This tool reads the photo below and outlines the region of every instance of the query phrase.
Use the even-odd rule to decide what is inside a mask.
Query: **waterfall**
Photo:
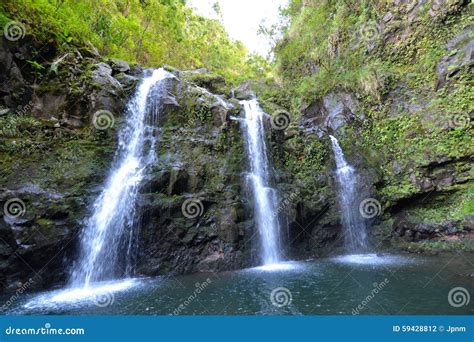
[[[348,164],[338,141],[334,136],[330,135],[337,168],[336,172],[339,189],[338,196],[345,236],[345,245],[350,253],[365,252],[367,249],[367,239],[366,226],[364,220],[359,211],[359,199],[356,173],[354,168]]]
[[[119,132],[119,143],[113,166],[106,181],[104,189],[95,201],[92,208],[92,214],[89,218],[80,240],[80,253],[76,269],[72,272],[70,282],[72,287],[87,287],[92,283],[97,281],[108,280],[131,275],[137,224],[135,220],[135,209],[139,186],[148,167],[154,162],[157,131],[157,125],[161,108],[159,97],[165,88],[165,79],[174,76],[162,69],[157,69],[143,79],[136,92],[128,104],[125,115],[126,119],[124,126]]]
[[[266,150],[264,126],[263,121],[264,114],[259,105],[256,99],[246,101],[239,102],[243,105],[245,115],[245,119],[243,120],[244,134],[249,162],[249,170],[247,175],[247,179],[252,189],[254,201],[255,213],[255,219],[259,232],[262,250],[262,261],[264,265],[270,265],[280,262],[279,243],[279,230],[277,204],[277,191],[269,186],[269,164]]]

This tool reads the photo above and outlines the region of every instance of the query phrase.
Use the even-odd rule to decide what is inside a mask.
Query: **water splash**
[[[337,168],[336,172],[339,189],[338,196],[340,208],[342,216],[342,222],[345,233],[345,244],[350,253],[362,253],[367,251],[367,235],[365,222],[359,211],[359,201],[356,172],[354,168],[348,164],[338,141],[334,136],[330,135]]]
[[[157,69],[143,79],[134,96],[129,102],[126,112],[126,123],[119,133],[119,145],[113,166],[110,172],[103,191],[96,200],[93,206],[93,213],[89,219],[81,237],[81,248],[78,265],[71,276],[70,283],[71,287],[87,287],[94,282],[130,276],[132,272],[132,262],[136,232],[135,209],[139,186],[146,170],[155,160],[155,151],[157,132],[157,125],[161,108],[159,98],[165,87],[164,80],[174,76],[162,69]]]
[[[279,243],[279,227],[277,215],[277,193],[275,189],[269,186],[269,164],[266,149],[263,119],[264,114],[255,98],[251,100],[241,101],[245,114],[245,120],[242,121],[250,168],[247,176],[247,180],[250,184],[252,189],[255,206],[255,218],[260,236],[262,251],[262,261],[264,265],[274,264],[280,262]]]

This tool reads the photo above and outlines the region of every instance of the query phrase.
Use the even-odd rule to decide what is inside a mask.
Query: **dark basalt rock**
[[[437,79],[436,89],[443,87],[449,79],[458,73],[463,67],[467,67],[472,71],[474,64],[474,40],[472,37],[474,30],[474,25],[470,25],[464,29],[461,33],[452,38],[447,44],[447,55],[443,57],[436,67]]]
[[[331,92],[321,99],[310,104],[304,104],[301,109],[302,117],[300,121],[300,127],[305,133],[314,134],[321,138],[328,133],[333,133],[337,131],[343,132],[344,128],[356,121],[364,121],[364,114],[359,112],[359,104],[354,95],[346,92]]]
[[[2,208],[8,199],[17,198],[26,204],[26,213],[15,220],[0,215],[0,291],[14,291],[18,282],[24,283],[35,276],[32,288],[44,288],[65,282],[77,256],[78,238],[90,213],[88,209],[99,192],[115,149],[115,131],[118,127],[127,99],[134,90],[144,70],[120,61],[99,61],[92,55],[69,53],[57,63],[58,74],[46,77],[32,99],[31,114],[41,122],[43,130],[54,137],[72,137],[64,142],[73,149],[72,154],[60,144],[50,147],[47,156],[38,151],[27,156],[17,155],[10,167],[21,170],[18,176],[12,171],[1,178],[0,204]],[[156,165],[141,186],[141,197],[137,207],[141,222],[138,254],[136,259],[137,273],[145,275],[238,269],[255,263],[256,254],[252,254],[252,245],[245,242],[254,234],[252,216],[245,213],[251,208],[244,205],[241,175],[245,169],[242,136],[238,123],[229,119],[231,115],[238,115],[239,108],[221,95],[216,95],[211,91],[223,86],[221,78],[214,78],[204,71],[190,73],[175,71],[177,78],[167,80],[168,92],[161,98],[162,114],[158,123],[160,131]],[[8,50],[2,49],[0,64],[8,67],[10,75],[17,75],[9,85],[14,89],[29,88]],[[103,109],[112,112],[116,120],[116,126],[106,131],[94,130],[91,119],[95,111]],[[202,204],[202,214],[194,218],[183,216],[182,206],[185,199],[198,199]],[[74,167],[70,168],[62,164],[72,159]],[[81,135],[84,129],[89,130],[93,136]],[[41,139],[34,134],[25,139]],[[206,82],[199,82],[197,75],[204,78]],[[51,61],[60,60],[55,56],[51,56]],[[2,103],[10,104],[4,96]],[[77,87],[79,74],[82,83]],[[187,78],[191,73],[193,80]]]

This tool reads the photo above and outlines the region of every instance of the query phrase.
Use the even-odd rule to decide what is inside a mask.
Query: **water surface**
[[[429,314],[465,315],[474,313],[472,297],[469,304],[458,308],[451,306],[448,300],[448,292],[455,287],[463,287],[472,293],[473,284],[474,260],[467,254],[439,257],[421,257],[417,255],[402,255],[380,256],[372,254],[335,257],[299,262],[291,262],[231,272],[198,274],[185,276],[166,276],[154,278],[132,279],[96,285],[96,289],[86,293],[68,293],[63,290],[24,295],[15,300],[7,314],[71,314],[90,315],[94,314],[149,315],[295,315],[388,314],[392,315]],[[4,296],[1,300],[5,302],[9,298]]]

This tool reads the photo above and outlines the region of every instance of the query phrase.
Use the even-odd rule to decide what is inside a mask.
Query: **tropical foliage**
[[[248,57],[246,49],[241,42],[232,40],[228,35],[219,21],[205,18],[195,14],[186,4],[184,0],[72,0],[6,0],[0,6],[0,24],[4,24],[10,20],[14,20],[23,24],[27,33],[32,33],[35,38],[47,41],[53,38],[65,45],[75,44],[81,46],[87,45],[98,50],[101,55],[105,57],[121,59],[134,63],[151,66],[166,64],[183,69],[206,67],[224,76],[231,81],[237,81],[268,71],[264,60],[257,56]]]

